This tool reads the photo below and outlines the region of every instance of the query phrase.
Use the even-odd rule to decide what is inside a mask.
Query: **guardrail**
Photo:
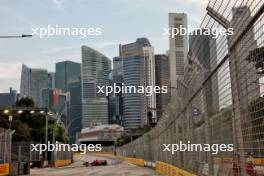
[[[156,161],[154,167],[158,173],[164,176],[195,176],[195,174],[193,174],[182,169],[176,167],[167,163],[159,161]],[[143,159],[138,158],[134,158],[128,157],[118,156],[117,158],[121,159],[119,160],[127,161],[129,163],[139,166],[145,166],[146,161]]]
[[[139,166],[144,166],[144,161],[145,163],[144,159],[132,158],[128,157],[118,156],[119,159],[125,161],[126,161],[132,164]]]
[[[73,162],[69,159],[67,160],[55,160],[54,162],[54,166],[55,168],[60,167],[66,166],[71,164]]]
[[[0,164],[0,176],[4,176],[9,175],[9,173],[10,167],[8,163],[3,163],[5,164]]]
[[[184,170],[176,167],[172,165],[159,161],[156,161],[156,171],[164,176],[195,176],[195,175]]]

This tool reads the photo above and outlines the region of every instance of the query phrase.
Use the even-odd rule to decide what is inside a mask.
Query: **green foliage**
[[[23,123],[19,120],[14,120],[12,123],[12,129],[15,129],[16,130],[13,136],[13,141],[30,141],[31,137],[31,129],[28,124],[24,123]]]
[[[117,139],[116,144],[117,147],[124,145],[130,142],[131,140],[132,139],[128,136],[123,135],[122,137],[121,135],[121,137]]]
[[[0,127],[3,128],[7,128],[5,129],[9,128],[9,124],[8,117],[6,116],[1,116],[0,119]]]
[[[24,97],[26,98],[22,98],[16,102],[16,107],[34,107],[35,105],[34,101],[30,98],[28,97]]]
[[[68,136],[66,136],[64,128],[62,124],[50,123],[48,127],[48,140],[51,141],[53,140],[53,134],[54,132],[55,141],[58,141],[64,143],[68,143],[69,141]]]
[[[44,114],[37,113],[31,114],[29,112],[25,112],[21,114],[15,113],[12,114],[13,118],[11,125],[11,129],[16,131],[13,135],[13,141],[31,141],[44,143],[45,142],[46,122],[46,118]],[[63,125],[59,124],[55,125],[55,123],[50,121],[49,120],[48,127],[48,140],[52,142],[52,135],[54,130],[55,136],[55,140],[61,142],[67,143],[69,138],[65,135],[65,131]],[[23,98],[18,101],[17,101],[16,105],[19,107],[27,107],[32,108],[34,107],[34,103],[32,99],[28,98]],[[9,128],[10,126],[10,125],[7,114],[2,114],[0,120],[0,127],[5,128]]]

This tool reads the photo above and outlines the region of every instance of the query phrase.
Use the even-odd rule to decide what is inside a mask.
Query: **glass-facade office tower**
[[[147,109],[146,98],[144,94],[138,93],[133,93],[129,94],[123,94],[123,118],[122,123],[126,131],[130,129],[131,129],[143,126],[148,123],[147,122]],[[145,86],[145,78],[144,63],[144,59],[140,56],[132,56],[124,58],[123,64],[124,74],[123,79],[125,87],[126,86]]]
[[[70,83],[77,82],[81,81],[80,80],[81,72],[81,64],[79,63],[74,62],[70,61],[64,61],[62,62],[56,63],[55,83],[56,88],[59,88],[64,93],[68,91],[68,87]]]
[[[54,89],[55,87],[55,73],[53,72],[49,72],[48,75],[48,79],[49,89]]]
[[[145,87],[150,86],[155,86],[155,69],[154,50],[147,38],[138,38],[136,42],[124,45],[120,45],[120,49],[119,50],[120,56],[123,60],[123,82],[125,86],[136,86],[134,87],[143,86]],[[125,130],[131,129],[146,125],[149,122],[147,116],[148,112],[152,113],[152,121],[156,121],[156,94],[151,94],[153,95],[147,97],[145,93],[127,93],[122,95],[123,97],[123,118],[122,120]]]
[[[107,57],[95,50],[91,48],[86,46],[82,46],[82,117],[83,115],[82,124],[82,128],[91,127],[97,125],[108,124],[108,101],[105,95],[101,93],[97,95],[97,86],[107,86],[109,83],[109,74],[111,71],[111,61]]]
[[[167,86],[168,89],[169,85],[169,69],[168,56],[163,54],[164,55],[155,55],[155,76],[156,86],[162,87],[163,86]],[[169,94],[167,93],[157,93],[156,96],[156,100],[157,116],[157,120],[159,120],[160,119],[165,106],[169,103]]]
[[[172,96],[171,100],[174,104],[175,103],[177,94],[176,92],[177,84],[177,79],[182,80],[184,75],[184,67],[187,60],[188,50],[188,33],[185,35],[180,35],[179,33],[175,36],[170,35],[169,38],[169,58],[170,74],[170,78],[171,96]],[[187,15],[183,13],[169,13],[169,26],[170,30],[178,29],[183,28],[187,30]]]
[[[41,69],[34,69],[30,68],[23,64],[22,67],[21,81],[20,88],[20,93],[21,97],[28,97],[32,98],[34,102],[36,107],[45,107],[45,103],[40,100],[42,100],[42,96],[41,94],[42,90],[47,89],[48,87],[48,74],[47,70]]]
[[[109,111],[113,111],[112,113],[108,113],[110,114],[109,118],[109,122],[112,124],[122,124],[123,106],[123,101],[122,92],[114,94],[113,93],[109,99],[109,107],[113,108],[114,109],[109,109]],[[123,62],[122,57],[114,57],[113,59],[113,63],[112,82],[112,86],[114,82],[117,86],[122,86],[123,80]]]
[[[196,34],[195,31],[189,36],[189,54],[191,59],[195,59],[195,63],[196,62],[202,67],[204,79],[206,79],[217,65],[217,56],[216,39],[211,37],[214,37],[210,35],[201,35],[197,33]],[[208,107],[207,107],[209,115],[211,115],[216,112],[219,111],[219,103],[218,82],[218,78],[217,74],[213,74],[211,79],[207,81],[207,85],[206,83],[207,88],[206,95],[208,103],[207,102]],[[202,46],[203,50],[198,51]],[[191,53],[196,53],[196,55],[195,56]]]
[[[81,129],[82,113],[81,106],[81,79],[80,81],[81,73],[81,64],[79,63],[74,62],[70,61],[65,61],[57,63],[56,62],[55,84],[56,88],[60,89],[61,91],[61,96],[65,95],[65,96],[69,95],[68,100],[66,96],[66,98],[68,102],[59,101],[60,105],[58,107],[64,107],[64,115],[63,121],[67,130],[69,134],[70,142],[71,143],[75,142],[75,138],[77,131],[78,133]],[[57,108],[58,112],[60,110]]]

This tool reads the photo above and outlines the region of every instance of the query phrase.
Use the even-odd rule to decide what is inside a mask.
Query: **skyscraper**
[[[147,118],[147,103],[145,95],[140,93],[133,93],[129,94],[123,94],[123,117],[122,122],[124,127],[126,131],[129,129],[131,129],[143,126],[148,123]],[[125,86],[145,86],[145,70],[144,61],[143,57],[135,55],[136,56],[131,56],[124,58],[123,65],[124,76],[123,77],[123,82]]]
[[[135,87],[142,86],[146,87],[149,86],[155,86],[155,69],[154,50],[147,38],[137,38],[136,42],[124,45],[120,45],[119,53],[123,60],[123,82],[125,86],[137,86]],[[123,125],[126,130],[143,126],[148,123],[147,115],[150,111],[152,114],[152,120],[156,121],[156,97],[155,93],[150,96],[146,96],[146,94],[138,93],[132,93],[128,94],[123,94]]]
[[[110,100],[112,107],[114,108],[113,112],[114,112],[112,117],[110,117],[110,123],[120,124],[122,123],[123,109],[123,99],[121,91],[120,93],[113,94]],[[113,83],[114,83],[118,86],[122,86],[123,80],[123,62],[122,57],[114,57],[113,60],[113,73],[112,71]]]
[[[177,79],[183,79],[184,73],[184,67],[186,60],[187,62],[188,48],[188,40],[187,35],[189,34],[183,35],[182,36],[179,32],[176,36],[170,35],[169,38],[169,56],[170,76],[170,86],[174,89],[171,89],[171,96],[175,97],[176,95],[177,82]],[[180,28],[184,28],[187,32],[187,15],[183,13],[169,13],[169,26],[170,30],[180,30]],[[176,98],[172,98],[171,101],[176,100]]]
[[[111,61],[107,57],[95,50],[91,48],[86,46],[82,46],[82,113],[83,117],[82,124],[82,128],[90,127],[96,125],[108,124],[108,102],[105,95],[101,93],[97,95],[97,86],[107,86],[109,83],[109,74],[111,70]]]
[[[55,73],[53,72],[49,72],[48,75],[49,90],[50,89],[54,89],[55,87]]]
[[[168,56],[164,54],[160,55],[155,55],[155,73],[156,79],[155,77],[156,85],[156,86],[163,87],[161,86],[165,86],[169,87],[169,71]],[[159,120],[161,118],[162,112],[164,108],[169,102],[169,97],[168,93],[160,93],[156,94],[156,100],[157,116],[157,120]]]
[[[70,61],[62,61],[64,62],[60,62],[56,63],[55,83],[55,87],[61,89],[62,92],[65,93],[69,91],[69,84],[74,82],[78,82],[80,81],[81,73],[81,64],[79,63],[74,62]]]
[[[73,143],[75,139],[76,132],[79,132],[81,129],[81,121],[82,117],[81,108],[81,79],[80,81],[81,75],[81,64],[79,63],[74,62],[70,61],[65,61],[57,63],[56,64],[55,83],[55,87],[61,90],[61,96],[64,94],[65,96],[69,95],[69,102],[66,102],[60,101],[60,105],[57,107],[64,107],[64,116],[63,121],[69,133],[70,143]],[[62,97],[59,99],[63,100],[63,99],[67,100],[66,99]]]
[[[22,67],[21,81],[20,88],[20,93],[21,97],[28,97],[32,98],[35,104],[35,106],[40,107],[44,107],[44,103],[40,101],[42,100],[42,98],[41,93],[43,89],[47,89],[48,87],[48,74],[47,70],[41,69],[34,69],[30,68],[23,64]]]
[[[217,65],[217,56],[216,39],[211,35],[205,35],[195,34],[195,30],[189,37],[189,47],[190,55],[193,55],[190,53],[195,53],[195,56],[190,56],[193,58],[191,59],[196,59],[200,64],[201,65],[203,70],[204,78],[205,79],[210,75],[212,71]],[[207,104],[208,114],[211,115],[219,111],[219,102],[218,81],[218,76],[217,74],[213,74],[211,79],[208,80],[206,85],[207,87],[206,95],[208,103]],[[203,50],[198,51],[202,46]]]

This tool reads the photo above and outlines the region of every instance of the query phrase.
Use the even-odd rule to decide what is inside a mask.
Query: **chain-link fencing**
[[[11,161],[11,152],[12,138],[12,134],[11,130],[7,130],[2,128],[0,128],[0,164],[6,163],[10,163]]]
[[[201,24],[200,28],[204,29],[208,28],[213,29],[233,28],[233,35],[220,35],[216,38],[209,35],[199,35],[194,34],[189,37],[189,47],[188,62],[185,67],[184,79],[179,80],[176,88],[177,96],[171,98],[179,101],[175,104],[170,103],[165,109],[161,119],[155,127],[149,132],[132,142],[119,148],[116,152],[120,155],[145,159],[145,161],[161,161],[183,169],[198,175],[221,175],[225,176],[238,175],[244,176],[251,175],[264,175],[264,100],[263,96],[264,76],[264,4],[264,0],[210,0],[207,8],[207,12]],[[200,145],[193,151],[187,150],[184,152],[178,151],[172,152],[164,151],[164,144],[178,144],[182,142],[185,144],[208,144],[211,146],[210,151],[202,151]],[[230,144],[233,144],[233,150],[223,149]]]

